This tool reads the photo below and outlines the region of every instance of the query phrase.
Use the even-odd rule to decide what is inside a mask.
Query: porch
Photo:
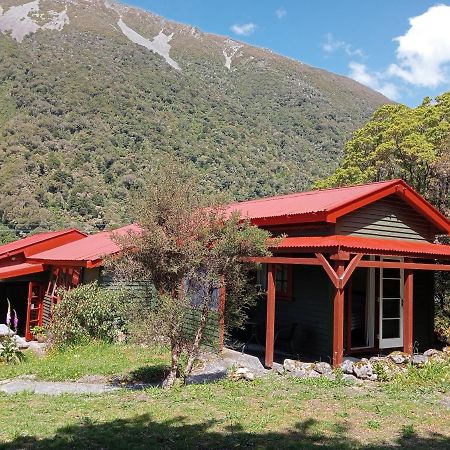
[[[434,317],[434,286],[433,271],[450,271],[450,246],[388,239],[365,238],[345,236],[301,237],[285,238],[274,250],[274,256],[252,259],[262,264],[266,269],[262,274],[261,284],[267,293],[256,314],[252,319],[260,322],[259,341],[263,340],[265,366],[272,367],[276,350],[280,351],[279,334],[282,330],[290,330],[295,323],[295,332],[287,346],[294,349],[291,356],[327,361],[336,366],[342,362],[344,355],[371,355],[399,349],[411,354],[420,347],[432,346]],[[418,297],[414,303],[415,292]]]

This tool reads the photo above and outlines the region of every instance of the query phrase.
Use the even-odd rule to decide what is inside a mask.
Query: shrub
[[[55,307],[49,331],[53,345],[58,347],[67,345],[78,344],[92,339],[96,339],[110,342],[116,340],[121,333],[126,333],[129,315],[126,298],[123,292],[101,288],[96,282],[83,285],[69,291],[62,291],[60,302]]]
[[[24,358],[24,355],[19,349],[16,342],[12,336],[7,336],[1,341],[0,352],[0,362],[4,362],[8,364],[14,364],[22,362]]]
[[[450,345],[450,318],[448,314],[444,311],[436,315],[435,322],[435,331],[438,339],[442,344]]]

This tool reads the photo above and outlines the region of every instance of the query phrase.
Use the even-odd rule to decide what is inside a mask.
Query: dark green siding
[[[413,296],[413,342],[417,350],[424,351],[434,346],[434,276],[433,272],[423,271],[414,271]]]
[[[430,223],[423,218],[420,214],[399,198],[395,196],[390,196],[359,209],[338,219],[336,226],[336,234],[347,235],[355,235],[382,238],[404,239],[420,241],[428,241],[432,242],[434,239],[434,233]]]
[[[312,266],[299,266],[292,266],[293,297],[292,301],[276,299],[275,323],[275,331],[282,329],[285,335],[293,323],[297,323],[294,339],[294,357],[304,359],[330,361],[332,353],[332,324],[333,314],[331,284],[327,275],[322,267]],[[264,296],[251,314],[250,320],[258,322],[258,333],[260,341],[264,343],[266,319],[266,300]],[[281,342],[275,342],[275,351],[291,351],[286,345],[282,346]]]
[[[125,291],[129,296],[131,305],[138,308],[143,304],[151,306],[157,306],[153,304],[154,300],[154,292],[152,284],[147,281],[120,282],[103,280],[100,284],[101,286],[109,289]],[[205,329],[203,336],[202,344],[206,347],[213,349],[218,349],[219,345],[219,319],[217,311],[211,311]],[[188,308],[186,314],[184,324],[184,329],[187,336],[194,337],[196,332],[199,318],[199,311],[194,308]]]

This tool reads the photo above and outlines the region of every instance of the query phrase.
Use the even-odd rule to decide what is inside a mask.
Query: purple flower
[[[16,310],[13,310],[14,314],[14,329],[17,334],[18,323],[19,319],[18,321],[18,316]]]
[[[6,324],[8,327],[9,328],[11,324],[11,307],[9,299],[7,299],[8,304],[8,308],[6,318]]]

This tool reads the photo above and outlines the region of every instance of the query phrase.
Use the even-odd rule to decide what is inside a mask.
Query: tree
[[[441,208],[444,212],[449,212],[450,204],[450,93],[445,93],[432,102],[430,98],[425,98],[421,105],[415,108],[410,108],[404,105],[385,105],[377,110],[370,121],[355,133],[345,146],[343,161],[331,176],[316,183],[319,188],[340,186],[398,178],[402,178],[434,204]]]
[[[164,387],[171,387],[179,374],[180,356],[184,353],[187,357],[185,375],[189,374],[203,338],[205,327],[213,311],[217,310],[219,292],[226,288],[226,300],[223,318],[228,329],[240,325],[245,317],[245,312],[256,297],[258,291],[249,281],[248,272],[255,267],[251,264],[242,262],[243,257],[268,255],[267,242],[269,234],[235,215],[228,217],[217,200],[200,195],[195,181],[184,176],[182,167],[172,163],[164,163],[152,176],[153,181],[147,187],[138,207],[138,223],[142,231],[119,240],[123,250],[120,257],[111,264],[120,278],[147,279],[152,282],[157,293],[156,306],[149,311],[148,332],[157,341],[163,336],[169,340],[171,351],[171,369],[164,382]],[[184,326],[187,316],[194,310],[198,318],[193,336]]]

